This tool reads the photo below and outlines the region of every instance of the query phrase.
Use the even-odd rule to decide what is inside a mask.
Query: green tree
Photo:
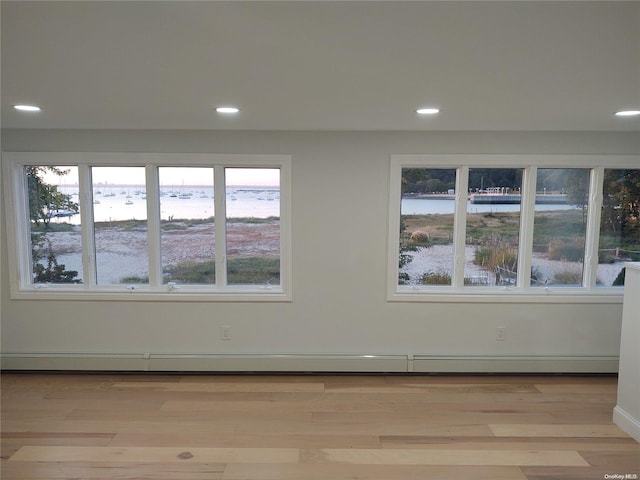
[[[66,270],[66,265],[58,263],[57,258],[52,248],[50,240],[43,234],[32,234],[33,283],[80,283],[80,279],[76,279],[78,272],[73,270]],[[46,260],[46,265],[40,261]]]
[[[605,232],[620,235],[622,242],[630,244],[640,244],[640,169],[613,170],[605,170],[603,194],[603,205],[601,219],[601,230]]]
[[[567,201],[578,208],[581,208],[582,212],[583,225],[586,224],[587,216],[588,197],[589,187],[589,170],[585,169],[567,169],[564,175],[566,184],[563,189],[567,194]]]
[[[78,213],[79,209],[78,204],[74,202],[66,195],[60,192],[57,186],[45,183],[42,177],[47,171],[59,176],[65,175],[67,171],[51,166],[26,166],[26,171],[28,194],[30,219],[37,225],[41,223],[48,225],[55,212],[60,210]]]
[[[36,225],[43,224],[46,230],[50,229],[50,221],[56,211],[64,210],[77,213],[80,207],[66,195],[58,191],[58,186],[45,183],[43,176],[47,171],[59,176],[65,175],[67,171],[51,166],[27,166],[25,170],[27,183],[30,220]],[[65,264],[59,264],[50,240],[44,232],[37,233],[32,232],[31,237],[33,276],[34,283],[80,283],[77,279],[78,272],[73,270],[66,270]]]

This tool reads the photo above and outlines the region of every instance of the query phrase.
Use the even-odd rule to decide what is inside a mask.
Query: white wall
[[[609,359],[609,371],[618,357],[622,310],[622,303],[584,304],[391,303],[386,301],[387,228],[390,154],[408,153],[640,154],[640,139],[636,133],[407,132],[277,132],[8,130],[3,133],[2,145],[5,151],[205,152],[218,153],[283,153],[292,155],[293,243],[293,303],[82,302],[13,300],[9,297],[6,240],[2,238],[2,350],[5,360],[15,354],[15,362],[4,361],[4,368],[41,365],[24,360],[34,354],[82,354],[58,365],[82,367],[83,354],[179,355],[214,354],[343,354],[352,355],[385,354],[463,357],[454,369],[494,369],[481,362],[464,361],[465,357],[481,356],[489,359],[507,357]],[[495,327],[507,326],[507,341],[495,342]],[[232,340],[220,340],[220,325],[231,325]],[[447,370],[445,365],[426,362],[422,365]],[[564,369],[558,363],[548,369]],[[254,369],[264,366],[256,361]]]
[[[640,313],[640,263],[627,263],[624,293],[625,298],[623,312],[618,390],[617,404],[614,410],[614,422],[640,443]]]

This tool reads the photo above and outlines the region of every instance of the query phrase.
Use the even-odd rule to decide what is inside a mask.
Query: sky
[[[234,186],[279,186],[279,168],[227,168],[225,172],[227,185]],[[213,168],[182,167],[160,167],[160,185],[213,185]],[[124,185],[145,185],[145,171],[144,167],[92,167],[93,185],[101,184]],[[62,185],[73,185],[77,184],[78,175],[76,167],[59,167],[65,170],[69,170],[68,174],[61,177],[48,173],[44,174],[44,181],[49,184]]]

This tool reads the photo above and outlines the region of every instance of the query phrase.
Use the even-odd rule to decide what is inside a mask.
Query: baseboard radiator
[[[287,354],[156,354],[152,353],[134,354],[5,353],[0,356],[2,370],[36,371],[109,371],[150,372],[198,372],[297,373],[512,373],[618,373],[618,356],[458,356],[406,354],[398,355],[385,354],[381,355]]]

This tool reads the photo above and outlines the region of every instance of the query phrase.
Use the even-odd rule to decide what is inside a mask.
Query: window
[[[640,182],[640,170],[634,169],[604,169],[604,175],[603,196],[599,234],[598,263],[596,282],[597,287],[620,286],[624,284],[624,267],[623,262],[627,260],[640,261],[640,245],[638,241],[640,234]]]
[[[82,245],[80,233],[81,219],[77,196],[78,172],[77,167],[56,165],[39,166],[35,165],[26,165],[23,170],[26,181],[26,193],[28,217],[28,237],[31,255],[29,266],[29,278],[33,285],[54,284],[75,284],[82,283]],[[52,178],[58,178],[57,185],[50,184]]]
[[[145,188],[145,167],[91,167],[94,253],[97,285],[140,284],[149,284],[149,257],[147,210],[146,196],[142,195]]]
[[[11,257],[17,281],[12,282],[12,294],[17,297],[30,295],[39,298],[132,298],[286,300],[290,298],[291,257],[290,253],[289,200],[290,157],[280,155],[193,155],[17,153],[6,155],[9,172],[7,185],[15,215],[10,220],[16,235],[9,243],[15,254]]]
[[[471,260],[464,263],[464,286],[518,286],[517,276],[521,213],[522,169],[470,168],[469,173],[468,189],[469,197],[467,202],[465,256]]]
[[[201,285],[216,285],[215,264],[215,217],[214,168],[180,167],[159,167],[160,224],[162,275],[162,284],[173,286],[186,284]]]
[[[268,287],[280,284],[280,182],[278,170],[269,168],[225,168],[227,210],[226,219],[227,281],[230,285],[262,284]],[[249,182],[252,177],[254,185]]]
[[[636,157],[553,156],[393,155],[391,165],[391,189],[388,280],[389,298],[395,300],[446,299],[449,294],[466,294],[476,302],[481,294],[493,300],[514,298],[520,295],[621,295],[624,261],[640,261],[640,160]],[[606,164],[617,168],[602,168]]]
[[[540,168],[537,173],[534,220],[534,231],[531,276],[531,285],[536,287],[549,286],[582,286],[583,282],[585,251],[586,227],[588,217],[589,169]]]
[[[400,230],[400,247],[398,284],[407,285],[421,284],[430,285],[450,285],[453,268],[453,249],[454,205],[452,201],[456,180],[456,169],[420,168],[402,168],[402,194]]]

